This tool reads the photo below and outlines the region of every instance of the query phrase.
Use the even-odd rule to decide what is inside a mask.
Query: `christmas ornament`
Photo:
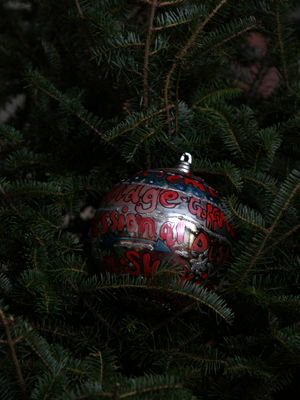
[[[179,263],[183,269],[183,275],[181,280],[191,280],[196,283],[211,281],[219,268],[223,266],[228,258],[230,249],[234,238],[234,231],[225,218],[220,207],[220,198],[217,192],[206,184],[204,180],[190,174],[191,156],[188,152],[181,157],[179,167],[172,169],[162,169],[139,172],[116,185],[100,204],[92,224],[91,231],[94,255],[101,273],[107,272],[118,275],[125,274],[149,278],[154,271],[160,268],[163,259],[169,257],[172,263]]]

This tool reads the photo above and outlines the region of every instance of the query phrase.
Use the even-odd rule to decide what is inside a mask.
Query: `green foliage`
[[[155,399],[260,399],[273,400],[299,398],[300,344],[299,242],[300,238],[299,51],[299,1],[247,0],[160,1],[90,0],[69,1],[16,1],[0,0],[0,106],[4,109],[20,93],[25,100],[0,128],[0,399]],[[223,212],[236,231],[236,240],[230,257],[218,272],[218,281],[209,287],[203,282],[197,285],[182,279],[182,268],[165,261],[147,279],[143,277],[101,275],[93,259],[89,236],[92,213],[86,215],[88,209],[97,208],[102,198],[120,180],[137,171],[177,165],[179,157],[186,151],[192,153],[194,173],[207,180],[221,195]],[[274,80],[268,89],[265,83],[272,72]],[[261,47],[254,47],[254,39],[261,39]]]

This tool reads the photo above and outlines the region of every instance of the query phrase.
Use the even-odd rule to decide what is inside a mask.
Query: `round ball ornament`
[[[213,282],[217,272],[227,261],[234,238],[234,231],[225,218],[221,209],[221,200],[217,192],[206,184],[204,180],[195,176],[190,173],[191,156],[188,152],[181,157],[181,161],[177,168],[169,169],[158,169],[139,172],[122,181],[113,188],[102,201],[97,211],[92,224],[91,231],[94,255],[100,272],[119,275],[124,274],[149,278],[154,271],[159,269],[163,259],[168,258],[172,262],[182,266],[183,272],[181,280],[190,280],[195,283]]]

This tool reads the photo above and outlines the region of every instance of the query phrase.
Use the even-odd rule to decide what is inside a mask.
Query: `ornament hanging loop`
[[[186,153],[183,154],[180,159],[180,162],[177,168],[182,172],[187,173],[191,173],[191,170],[192,158],[191,154],[186,152]]]

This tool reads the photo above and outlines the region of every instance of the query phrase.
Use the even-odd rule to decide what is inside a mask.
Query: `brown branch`
[[[175,92],[175,127],[176,137],[178,134],[178,122],[179,112],[178,108],[179,96],[179,86],[180,78],[181,66],[181,62],[179,62],[177,74],[177,78]]]
[[[169,118],[168,99],[168,95],[169,85],[170,79],[177,65],[177,60],[183,58],[189,48],[195,40],[198,34],[202,31],[205,26],[218,11],[227,1],[228,0],[221,0],[221,1],[215,8],[205,19],[200,25],[190,38],[184,47],[180,52],[175,58],[176,58],[166,78],[165,86],[164,91],[164,101],[167,113],[167,116],[169,128],[169,135],[171,130]]]
[[[60,103],[63,103],[63,101],[43,88],[35,82],[32,76],[29,77],[33,84],[40,90],[45,93],[50,97],[54,99]],[[100,136],[102,137],[103,136],[101,132],[99,131],[93,126],[84,118],[81,115],[74,112],[74,116],[75,115],[83,122],[93,130]]]
[[[282,66],[282,70],[283,74],[284,82],[287,88],[289,86],[289,82],[288,79],[286,66],[284,58],[284,53],[283,49],[282,40],[280,29],[281,29],[279,15],[279,5],[277,1],[276,4],[276,18],[277,32],[277,36],[279,48],[280,57]]]
[[[149,23],[147,36],[145,46],[144,68],[143,71],[143,86],[144,104],[144,108],[147,109],[148,107],[149,94],[148,81],[148,71],[149,57],[150,45],[153,28],[153,24],[155,12],[157,5],[157,0],[152,0],[151,5],[149,17]]]
[[[263,253],[268,253],[276,246],[282,241],[286,238],[292,234],[297,230],[300,228],[300,224],[297,225],[292,228],[292,229],[287,232],[271,245],[267,248],[265,249]]]
[[[33,228],[29,225],[28,225],[26,221],[16,208],[9,199],[8,197],[1,186],[0,187],[0,191],[2,194],[5,200],[13,211],[23,222],[28,228],[32,234],[35,239],[39,242],[42,247],[46,247],[45,243],[42,240],[37,234]]]
[[[225,116],[219,111],[211,107],[210,108],[206,107],[207,108],[199,108],[201,111],[208,112],[208,111],[216,113],[218,115],[224,120],[227,130],[229,133],[237,149],[242,156],[243,153],[234,134],[234,133],[229,124]]]
[[[170,28],[172,27],[181,25],[192,21],[192,19],[187,20],[183,21],[176,23],[175,23],[168,25],[164,26],[156,27],[153,28],[153,31],[158,31],[164,29]]]
[[[84,18],[79,2],[79,0],[75,0],[75,4],[81,19],[85,19]]]
[[[115,138],[120,136],[129,131],[134,129],[142,123],[147,120],[161,113],[166,111],[166,108],[164,108],[152,114],[145,117],[141,120],[140,120],[132,127],[127,128],[121,132],[112,137],[105,139],[106,142],[108,142]],[[168,107],[171,108],[175,107],[172,105]]]
[[[300,186],[300,181],[299,181],[285,203],[283,207],[278,214],[275,219],[272,225],[267,231],[267,233],[260,246],[258,250],[250,263],[248,267],[244,272],[242,276],[234,283],[230,286],[228,290],[231,291],[243,281],[251,270],[254,265],[261,255],[264,254],[263,249],[267,241],[270,237],[275,227],[283,212],[284,212],[288,205],[291,200],[299,188]]]
[[[265,232],[268,232],[268,229],[265,228],[244,218],[236,212],[237,211],[233,208],[230,197],[228,200],[230,207],[230,208],[234,215],[235,215],[241,220],[246,223],[262,230]]]
[[[219,94],[231,92],[236,92],[240,93],[242,92],[241,88],[238,87],[236,88],[222,89],[214,91],[215,92],[210,93],[198,100],[194,103],[193,108],[194,108],[201,102],[217,94]]]
[[[12,340],[8,324],[2,309],[0,309],[0,317],[6,336],[8,345],[10,350],[12,362],[13,362],[15,369],[17,375],[24,399],[26,399],[27,395],[25,386],[24,381],[20,367],[15,350],[13,341]]]

